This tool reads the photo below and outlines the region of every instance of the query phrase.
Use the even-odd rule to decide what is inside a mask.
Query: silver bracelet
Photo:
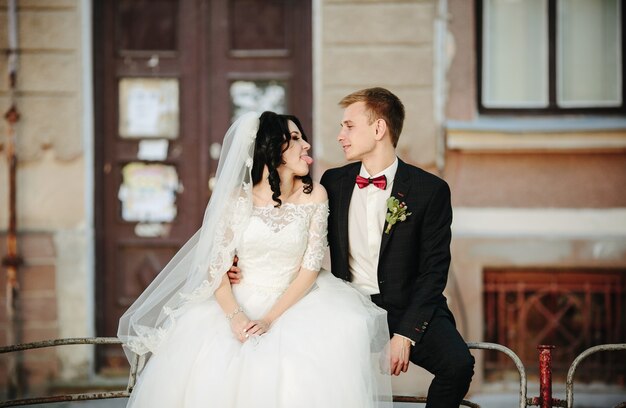
[[[243,311],[243,309],[240,305],[239,307],[232,312],[232,313],[225,315],[228,320],[232,320],[236,314],[237,314]]]

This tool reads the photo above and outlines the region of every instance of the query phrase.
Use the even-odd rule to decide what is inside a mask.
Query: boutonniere
[[[387,201],[387,205],[388,211],[386,215],[386,220],[388,224],[385,233],[389,234],[392,227],[395,223],[404,221],[413,213],[407,212],[408,208],[405,202],[401,202],[395,197],[391,196]]]

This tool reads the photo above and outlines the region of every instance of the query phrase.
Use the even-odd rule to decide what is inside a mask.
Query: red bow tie
[[[357,175],[356,178],[356,183],[361,189],[371,184],[383,190],[386,189],[387,182],[385,174],[374,178],[367,178]]]

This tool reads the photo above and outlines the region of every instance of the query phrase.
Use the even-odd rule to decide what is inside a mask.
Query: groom
[[[442,179],[398,159],[395,150],[404,122],[404,105],[394,94],[384,88],[371,88],[355,92],[343,98],[339,103],[344,109],[338,140],[347,160],[355,163],[326,171],[320,181],[328,192],[330,207],[328,234],[331,255],[332,273],[342,279],[350,281],[370,296],[378,306],[387,310],[390,333],[391,369],[393,375],[407,372],[409,360],[435,375],[428,392],[427,407],[458,407],[469,387],[473,373],[474,360],[458,331],[443,294],[449,269],[452,213],[449,186]],[[387,206],[390,196],[397,199],[394,216]]]

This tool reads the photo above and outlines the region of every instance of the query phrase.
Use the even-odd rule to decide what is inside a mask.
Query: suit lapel
[[[346,260],[346,265],[349,261],[349,249],[348,224],[349,218],[348,216],[350,203],[354,188],[356,176],[360,169],[360,163],[359,163],[349,167],[340,181],[340,192],[338,214],[337,220],[339,229],[338,234],[341,253],[342,258]]]
[[[404,197],[407,197],[410,189],[410,185],[409,181],[410,175],[405,164],[402,160],[398,159],[398,167],[394,178],[391,196],[397,198],[401,201],[403,201]],[[380,260],[395,229],[395,224],[390,230],[389,234],[385,233],[388,224],[385,220],[379,255],[379,260]]]

